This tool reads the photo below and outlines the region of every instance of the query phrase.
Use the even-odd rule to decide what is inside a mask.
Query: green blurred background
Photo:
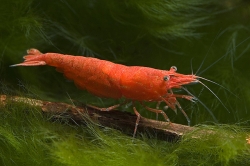
[[[155,68],[168,70],[172,66],[177,66],[179,73],[188,74],[193,73],[218,83],[220,86],[202,80],[216,95],[214,95],[200,84],[185,86],[189,91],[199,98],[204,105],[198,102],[194,103],[180,99],[179,101],[191,120],[191,125],[212,123],[216,123],[215,119],[210,115],[209,110],[213,113],[218,123],[249,125],[250,115],[249,111],[250,105],[250,69],[249,65],[250,31],[250,2],[246,0],[230,0],[212,1],[195,0],[183,1],[149,0],[145,1],[139,0],[96,0],[72,1],[62,0],[58,1],[16,0],[2,0],[0,8],[0,72],[1,94],[24,95],[35,98],[52,101],[71,102],[71,99],[102,107],[108,107],[120,101],[99,98],[84,91],[80,91],[75,87],[73,82],[65,79],[61,73],[56,72],[54,68],[48,66],[36,67],[24,67],[10,68],[9,65],[22,62],[27,49],[36,48],[43,52],[55,52],[76,55],[91,56],[127,65],[149,66]],[[185,117],[179,111],[177,115],[172,111],[167,109],[168,116],[175,123],[187,124]],[[155,119],[155,115],[138,106],[138,109],[143,116]],[[132,107],[122,107],[121,110],[132,112]],[[148,103],[150,107],[155,107],[155,103]],[[186,94],[184,90],[175,93]]]

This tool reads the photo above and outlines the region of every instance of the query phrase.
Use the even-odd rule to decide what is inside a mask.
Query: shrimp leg
[[[158,101],[156,105],[156,109],[159,109],[159,107],[162,101]],[[158,120],[158,113],[156,113],[156,120]]]
[[[188,123],[188,126],[190,126],[190,122],[191,122],[188,116],[181,106],[177,100],[176,103],[177,106],[181,111],[185,117]]]
[[[135,137],[139,123],[141,116],[139,112],[137,111],[135,106],[133,106],[133,108],[134,112],[137,117],[134,130],[133,137],[134,139]],[[133,104],[134,104],[134,103],[133,102]]]
[[[120,106],[128,103],[128,101],[126,101],[120,104],[117,104],[106,108],[102,108],[90,105],[86,105],[89,107],[96,109],[100,111],[112,111],[117,108],[120,107]],[[134,112],[137,117],[134,130],[133,134],[133,138],[135,138],[135,137],[139,123],[141,117],[140,113],[136,110],[135,106],[133,106],[133,108]],[[132,104],[134,105],[134,103]]]
[[[125,101],[119,104],[114,105],[106,108],[103,108],[91,105],[87,104],[87,106],[98,110],[101,111],[112,111],[117,108],[123,105],[128,103],[130,101],[126,100]]]
[[[102,108],[95,106],[87,104],[88,107],[99,110],[100,111],[112,111],[117,108],[121,106],[121,104],[117,104],[106,108]]]
[[[151,108],[147,106],[142,103],[141,104],[142,106],[149,111],[156,113],[158,115],[160,113],[163,115],[164,119],[168,122],[170,122],[170,120],[165,112],[159,109],[157,109]]]

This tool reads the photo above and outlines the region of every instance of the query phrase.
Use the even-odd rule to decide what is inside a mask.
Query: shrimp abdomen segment
[[[126,67],[122,65],[115,64],[111,62],[89,57],[77,56],[66,55],[55,53],[47,53],[43,54],[39,51],[35,49],[31,49],[27,51],[28,55],[24,56],[25,62],[11,66],[30,66],[47,65],[55,67],[58,71],[63,73],[67,79],[73,80],[77,87],[81,89],[85,89],[90,92],[100,97],[117,98],[121,98],[122,95],[118,87],[119,85],[118,81],[116,81],[120,79],[119,70],[118,68]],[[114,74],[112,74],[113,71],[118,71]]]
[[[81,89],[85,89],[90,92],[100,97],[114,98],[116,98],[114,99],[123,97],[118,87],[118,82],[120,75],[115,74],[117,75],[112,74],[113,71],[116,71],[115,68],[120,65],[117,65],[111,62],[100,60],[95,58],[78,56],[73,56],[63,55],[59,58],[63,58],[63,59],[60,63],[55,66],[60,71],[62,71],[67,78],[73,80],[77,87]]]
[[[100,97],[104,97],[117,99],[122,97],[121,91],[119,89],[119,84],[120,74],[120,70],[116,68],[119,67],[121,68],[122,65],[118,65],[111,62],[95,59],[97,58],[86,58],[85,60],[80,67],[82,67],[81,71],[83,71],[78,77],[73,79],[77,85],[86,84],[83,86],[87,89],[86,90]]]

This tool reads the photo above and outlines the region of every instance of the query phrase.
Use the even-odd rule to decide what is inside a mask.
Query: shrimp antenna
[[[237,98],[240,99],[239,97],[232,92],[227,88],[223,86],[218,83],[205,78],[198,76],[196,77],[203,80],[205,80],[219,86],[220,87],[226,90]],[[200,81],[199,80],[199,82],[200,82]]]
[[[226,110],[230,113],[230,112],[227,107],[226,107],[218,96],[206,85],[200,81],[198,82],[201,84],[211,92],[220,102]]]
[[[197,75],[197,74],[203,65],[208,55],[208,54],[211,50],[214,43],[219,36],[219,34],[217,34],[217,37],[215,37],[208,50],[205,56],[205,57],[197,70],[195,75]],[[199,73],[199,75],[200,75],[200,74]]]
[[[209,69],[209,68],[217,63],[227,55],[229,54],[229,50],[227,53],[222,56],[210,65],[198,74],[196,75],[200,75]],[[234,49],[235,49],[250,38],[250,36],[248,37],[233,48]],[[204,58],[202,63],[198,69],[196,73],[198,73],[198,72],[203,64],[205,59]],[[205,56],[206,59],[207,55],[206,54],[206,58]]]
[[[193,59],[192,57],[190,61],[191,65],[191,70],[193,76],[193,68],[192,61],[193,63]]]
[[[187,92],[187,93],[195,98],[195,100],[199,102],[209,113],[217,124],[218,122],[218,121],[210,109],[201,101],[194,95],[185,88],[183,87],[181,88]]]

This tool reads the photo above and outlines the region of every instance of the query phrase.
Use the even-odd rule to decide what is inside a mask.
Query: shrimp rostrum
[[[182,108],[176,98],[183,98],[192,101],[196,100],[195,96],[189,95],[174,94],[172,90],[176,88],[178,89],[187,84],[199,82],[202,83],[197,79],[202,78],[192,74],[188,75],[177,73],[177,69],[174,65],[170,70],[161,70],[147,67],[137,66],[127,66],[110,62],[110,61],[101,60],[96,58],[79,56],[66,55],[55,53],[42,53],[36,49],[30,49],[27,51],[28,55],[24,56],[25,61],[22,63],[11,65],[12,67],[17,66],[34,66],[47,65],[56,67],[58,71],[63,72],[67,79],[73,80],[77,87],[83,90],[86,90],[95,95],[101,97],[117,99],[122,98],[122,97],[129,101],[133,102],[137,101],[141,103],[146,102],[159,102],[157,103],[165,102],[167,106],[176,112],[178,108],[185,116],[190,125],[190,120]],[[148,107],[142,104],[147,110],[157,113],[161,113],[167,121],[171,122],[165,112],[161,110]],[[140,115],[133,105],[133,109],[137,117],[137,119],[134,134],[135,135],[140,118]],[[103,111],[109,111],[119,106],[118,104],[105,109],[99,109]]]

